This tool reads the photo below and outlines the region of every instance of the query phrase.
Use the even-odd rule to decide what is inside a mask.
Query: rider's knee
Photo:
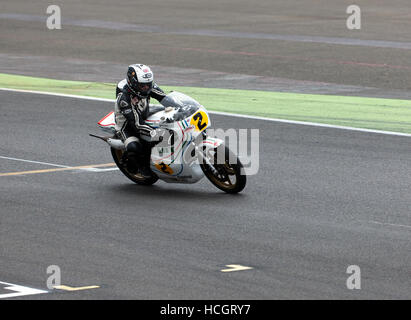
[[[140,153],[143,151],[143,147],[141,143],[138,138],[133,136],[126,139],[124,143],[126,148],[127,152],[136,153]]]

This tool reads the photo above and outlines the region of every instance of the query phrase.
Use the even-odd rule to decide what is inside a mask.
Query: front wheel
[[[157,176],[153,174],[153,176],[149,178],[145,178],[140,174],[139,173],[133,174],[128,171],[125,167],[120,164],[120,159],[122,158],[123,152],[124,151],[112,148],[111,149],[111,153],[115,162],[117,166],[124,175],[132,181],[140,185],[151,185],[155,183],[158,179],[158,177]]]
[[[213,171],[207,163],[200,164],[200,166],[206,176],[210,181],[214,185],[221,190],[225,191],[227,193],[236,193],[241,192],[244,188],[246,184],[246,176],[241,173],[243,170],[243,166],[238,157],[234,156],[228,148],[228,147],[222,145],[212,150],[215,153],[212,155],[204,155],[207,156],[212,156],[214,159],[214,163],[213,165],[217,172],[213,172]],[[218,163],[217,156],[220,152],[224,152],[224,163]],[[230,163],[229,159],[235,159],[234,163]]]

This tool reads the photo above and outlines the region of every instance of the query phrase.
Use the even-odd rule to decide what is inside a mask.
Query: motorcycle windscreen
[[[195,113],[201,106],[201,104],[192,98],[186,95],[179,92],[174,91],[169,94],[164,98],[162,99],[161,104],[165,107],[173,107],[176,111],[173,116],[172,121],[180,121],[185,119],[189,117]]]

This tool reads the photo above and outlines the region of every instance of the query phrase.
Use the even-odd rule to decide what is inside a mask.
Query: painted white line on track
[[[234,264],[226,265],[226,267],[228,267],[228,269],[222,269],[221,272],[230,272],[241,271],[253,269],[254,268],[246,266]]]
[[[108,168],[104,169],[96,168],[90,168],[80,169],[82,170],[92,172],[102,172],[115,171],[119,170],[118,167],[114,167],[116,168]]]
[[[9,283],[0,281],[1,286],[2,285],[7,285],[3,289],[9,290],[15,292],[13,293],[0,294],[0,299],[10,298],[15,297],[21,296],[34,295],[48,293],[49,291],[42,290],[14,284]]]
[[[42,91],[26,90],[20,89],[0,88],[0,90],[16,92],[27,93],[39,94],[55,96],[72,98],[90,100],[108,102],[113,102],[114,104],[115,100],[113,99],[109,99],[92,97],[75,95],[67,94],[57,93]]]
[[[45,165],[58,167],[63,168],[72,168],[72,166],[69,166],[56,164],[44,162],[29,160],[16,158],[3,156],[0,156],[0,159],[4,159],[9,160],[18,161],[30,163],[40,164]],[[90,167],[92,168],[76,168],[76,170],[79,170],[91,172],[98,172],[115,171],[119,169],[117,167],[113,168],[105,168],[105,169]]]
[[[36,161],[23,159],[16,158],[3,156],[0,156],[1,159],[4,159],[18,161],[32,163],[46,165],[58,167],[65,168],[69,168],[69,166],[62,165],[49,163],[45,162]]]
[[[398,227],[407,228],[411,229],[411,225],[405,225],[399,224],[387,223],[375,221],[369,221],[370,223],[386,226]]]
[[[210,111],[208,110],[209,113],[219,115],[234,117],[258,120],[275,122],[291,124],[300,125],[319,127],[352,131],[379,134],[396,136],[407,137],[411,137],[411,134],[396,132],[379,130],[358,128],[353,127],[333,125],[320,123],[309,122],[290,120],[274,118],[268,118],[264,117],[247,115],[227,113],[228,112]],[[80,99],[92,100],[97,101],[110,102],[114,103],[116,101],[114,99],[110,99],[90,97],[84,96],[65,94],[49,92],[28,90],[14,89],[4,88],[0,88],[0,90],[16,92],[40,94],[47,95],[64,97]]]
[[[268,118],[256,116],[251,116],[239,114],[232,114],[224,112],[210,111],[210,113],[226,116],[230,116],[249,119],[262,120],[276,122],[291,124],[320,127],[328,128],[345,130],[379,134],[399,136],[407,137],[411,137],[411,134],[396,132],[379,130],[359,128],[342,126],[319,123],[307,122],[302,121],[290,120],[272,118]]]

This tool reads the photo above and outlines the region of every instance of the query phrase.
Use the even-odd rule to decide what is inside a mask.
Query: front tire
[[[221,190],[231,194],[237,193],[241,192],[244,188],[246,184],[246,176],[241,173],[243,170],[243,166],[238,157],[234,156],[228,148],[228,147],[222,145],[212,150],[215,151],[213,156],[214,158],[214,167],[218,172],[217,176],[214,174],[208,164],[200,164],[200,166],[206,176],[210,181],[214,185]],[[222,165],[217,163],[217,154],[220,152],[224,152],[225,157],[225,161]],[[236,159],[235,163],[230,163],[229,161],[230,157],[231,159],[235,158]]]
[[[117,149],[111,148],[111,153],[114,160],[117,166],[124,175],[132,181],[140,185],[151,185],[155,183],[158,179],[158,178],[153,172],[153,176],[149,178],[145,178],[141,175],[139,173],[133,174],[128,171],[125,167],[120,164],[120,160],[123,154],[123,151]]]

